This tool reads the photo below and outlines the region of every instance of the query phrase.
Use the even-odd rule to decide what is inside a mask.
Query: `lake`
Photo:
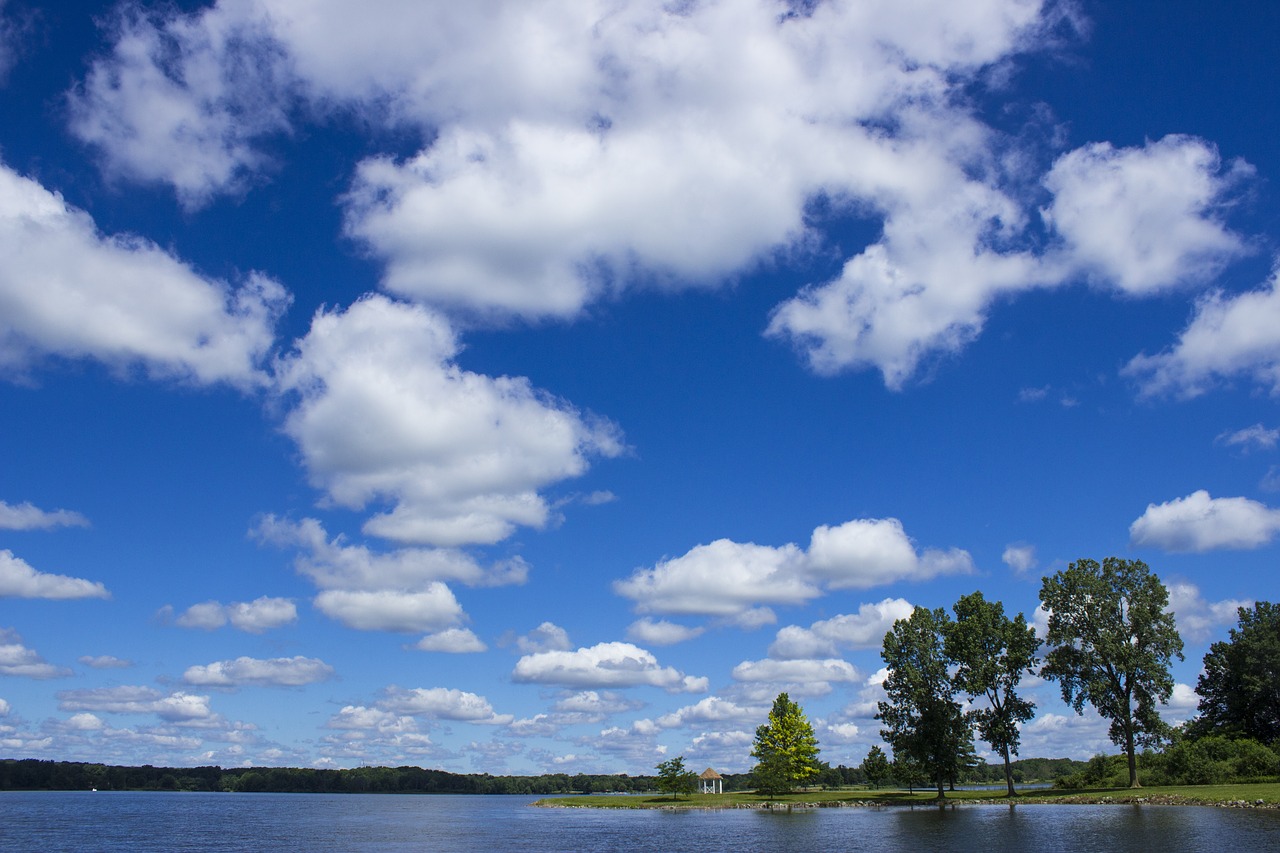
[[[1280,811],[1202,807],[1044,805],[811,809],[789,813],[747,810],[659,811],[532,808],[535,797],[483,796],[245,794],[121,792],[0,792],[0,851],[260,851],[486,851],[568,853],[575,851],[733,851],[937,851],[941,850],[1128,851],[1280,850]]]

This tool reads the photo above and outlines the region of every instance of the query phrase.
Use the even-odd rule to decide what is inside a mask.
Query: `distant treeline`
[[[496,776],[488,774],[459,774],[413,766],[340,769],[284,768],[254,768],[119,766],[91,763],[0,759],[0,790],[127,790],[304,793],[502,794],[557,795],[576,793],[636,793],[657,791],[656,775],[548,774],[536,776]],[[1067,759],[1032,759],[1012,763],[1019,781],[1049,780],[1082,771],[1086,763]],[[829,789],[865,783],[861,769],[842,766],[826,767],[815,783]],[[1003,780],[1003,766],[978,765],[960,780],[969,784]],[[742,790],[752,787],[750,774],[724,774],[724,790]]]

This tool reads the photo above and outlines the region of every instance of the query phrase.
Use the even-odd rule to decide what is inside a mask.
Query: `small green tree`
[[[879,788],[889,780],[892,774],[892,768],[886,755],[879,745],[873,745],[861,764],[861,768],[867,779],[868,785],[873,789]]]
[[[1250,609],[1238,608],[1238,627],[1230,630],[1229,640],[1213,643],[1204,659],[1204,669],[1196,686],[1201,698],[1199,707],[1202,716],[1191,725],[1194,734],[1239,734],[1266,743],[1280,743],[1280,605],[1259,601]]]
[[[909,618],[897,620],[885,637],[881,655],[889,671],[884,684],[887,701],[879,702],[876,717],[888,726],[879,733],[892,746],[896,760],[908,759],[921,766],[936,783],[938,799],[945,798],[944,784],[957,775],[961,756],[971,744],[971,726],[960,705],[955,699],[956,690],[949,675],[943,637],[949,621],[945,610],[917,607]]]
[[[787,693],[780,693],[774,703],[766,724],[758,726],[751,754],[758,762],[753,771],[757,791],[768,794],[787,793],[799,783],[819,773],[820,767],[818,760],[819,748],[812,727],[800,706],[790,700]]]
[[[658,774],[657,783],[660,791],[671,793],[674,800],[680,794],[692,795],[696,789],[698,777],[696,773],[685,768],[682,755],[659,763],[656,767]]]
[[[1049,612],[1047,643],[1051,648],[1041,675],[1060,684],[1063,699],[1082,715],[1085,703],[1092,704],[1101,716],[1111,721],[1109,732],[1112,741],[1123,748],[1128,760],[1129,787],[1140,787],[1137,768],[1137,745],[1157,746],[1170,730],[1160,717],[1156,706],[1167,701],[1174,687],[1170,669],[1172,657],[1182,658],[1183,644],[1168,606],[1168,590],[1143,562],[1110,557],[1101,564],[1084,558],[1043,581],[1039,599]]]
[[[972,699],[983,696],[990,705],[970,713],[979,733],[1003,759],[1008,796],[1016,796],[1010,756],[1018,753],[1020,738],[1019,724],[1031,719],[1034,714],[1034,704],[1018,696],[1016,690],[1024,673],[1034,672],[1040,641],[1021,613],[1013,620],[1005,615],[1002,603],[987,601],[979,591],[961,598],[954,606],[955,618],[945,629],[945,649],[947,655],[958,667],[953,677],[954,684]]]

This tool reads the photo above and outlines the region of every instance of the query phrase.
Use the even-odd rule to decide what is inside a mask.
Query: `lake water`
[[[691,812],[532,808],[533,797],[81,792],[0,792],[0,851],[78,851],[502,851],[506,853],[571,853],[575,851],[733,851],[940,851],[944,850],[1025,851],[1155,851],[1169,853],[1227,849],[1242,851],[1280,850],[1280,811],[1160,806],[1002,806],[831,808],[786,812],[735,810]]]

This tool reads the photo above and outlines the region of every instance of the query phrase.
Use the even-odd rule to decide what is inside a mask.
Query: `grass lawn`
[[[903,790],[844,789],[832,791],[805,791],[784,795],[767,796],[749,792],[734,792],[717,795],[699,794],[674,798],[667,794],[637,795],[588,795],[548,798],[536,802],[538,806],[637,809],[669,808],[692,809],[749,808],[857,805],[933,805],[938,803],[934,790],[917,790],[913,793]],[[1261,800],[1266,807],[1280,808],[1280,782],[1204,786],[1169,786],[1140,788],[1054,789],[1027,789],[1010,799],[1003,790],[961,791],[947,792],[945,802],[954,804],[1129,803],[1140,802],[1158,804],[1219,805],[1246,803],[1252,805]]]

